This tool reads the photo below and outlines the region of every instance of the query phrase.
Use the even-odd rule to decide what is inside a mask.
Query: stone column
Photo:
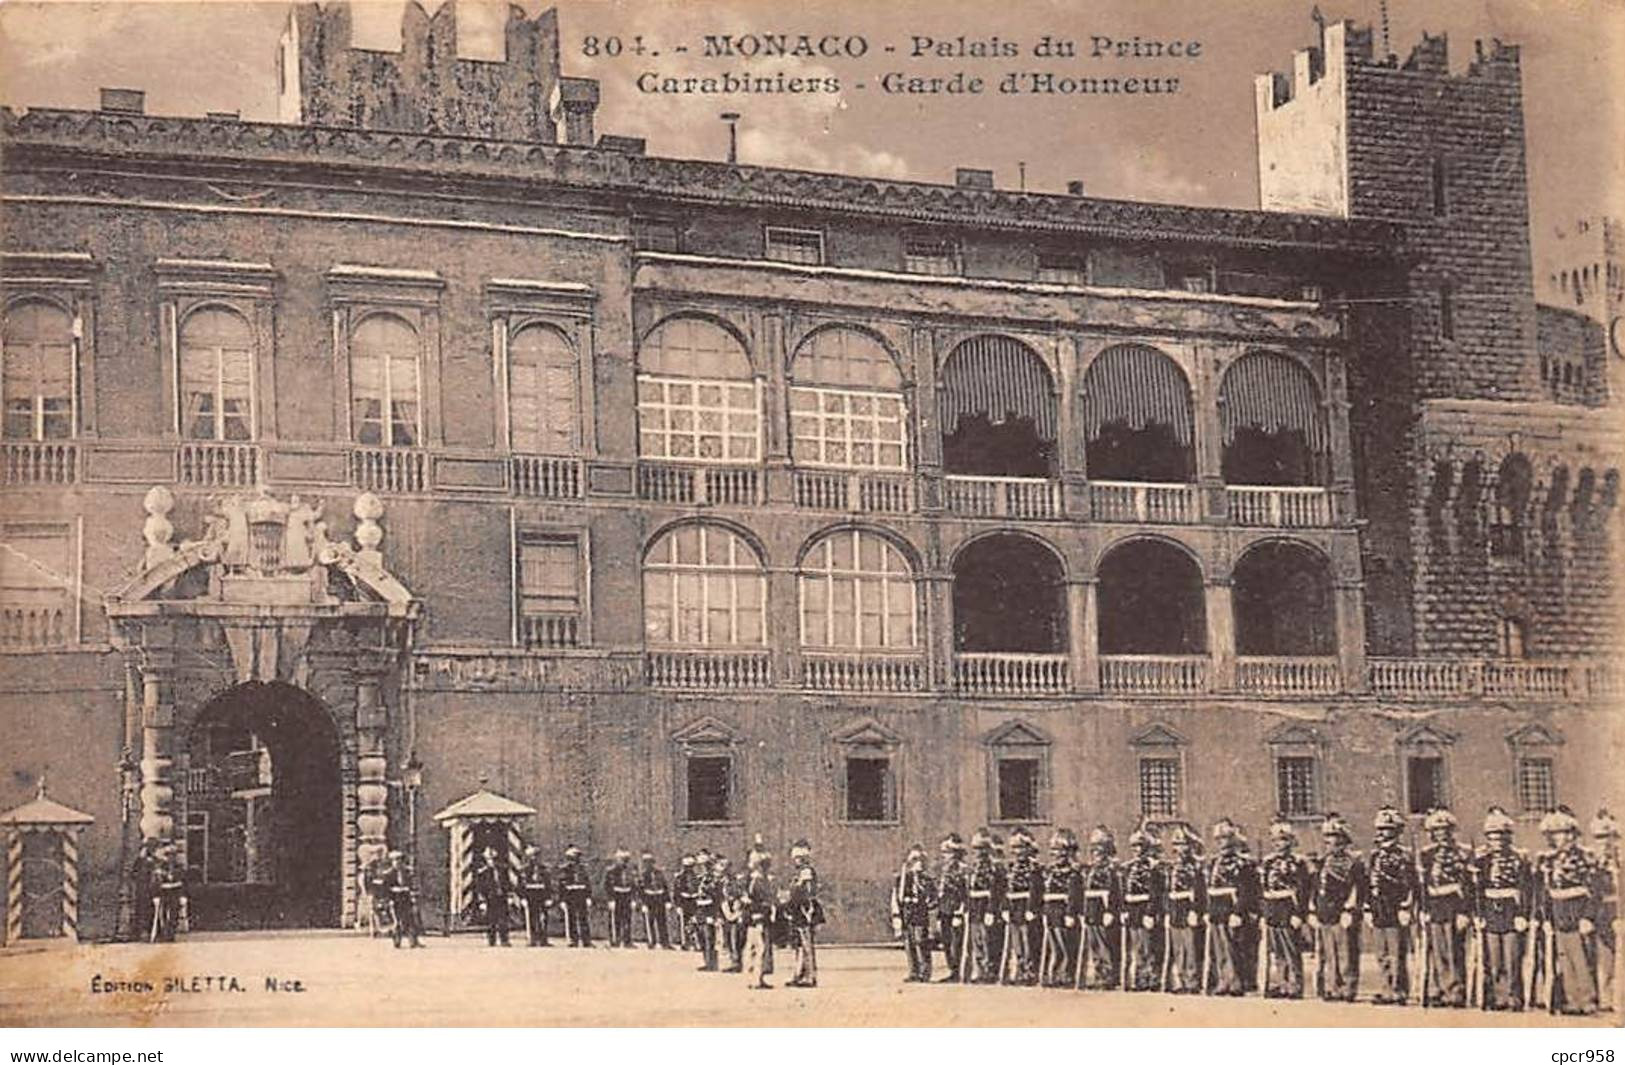
[[[1350,426],[1350,404],[1347,393],[1345,368],[1341,357],[1330,355],[1326,359],[1326,382],[1327,394],[1324,398],[1327,438],[1330,455],[1330,469],[1331,517],[1334,524],[1343,525],[1353,523],[1358,516],[1355,498],[1353,461]]]
[[[775,685],[795,687],[801,684],[801,644],[798,575],[794,569],[775,568],[767,571],[767,613],[766,617],[767,643],[776,660],[770,665],[772,681]]]
[[[173,771],[174,743],[173,659],[166,653],[143,654],[141,665],[141,752],[140,825],[142,838],[169,841],[175,836]]]
[[[381,688],[387,665],[377,661],[366,661],[356,667],[357,797],[357,863],[363,868],[374,859],[383,856],[388,847],[387,736],[388,709],[382,698]]]
[[[1222,456],[1223,442],[1219,405],[1220,383],[1215,363],[1222,353],[1234,357],[1235,351],[1221,353],[1214,345],[1197,343],[1192,348],[1193,395],[1195,476],[1200,489],[1202,512],[1208,522],[1223,523],[1228,520],[1228,502],[1222,472]]]
[[[1100,674],[1098,644],[1098,578],[1071,578],[1067,584],[1067,593],[1069,624],[1069,665],[1072,690],[1092,693],[1100,691]]]
[[[784,317],[777,313],[762,314],[759,323],[756,373],[762,393],[763,441],[764,450],[763,463],[766,473],[765,498],[769,503],[793,503],[793,492],[787,410],[788,399],[787,364]]]
[[[1339,581],[1334,584],[1333,592],[1339,663],[1343,691],[1352,693],[1363,692],[1367,689],[1367,677],[1363,597],[1363,584],[1358,581]]]
[[[927,597],[926,631],[928,635],[928,685],[933,690],[949,690],[953,688],[955,671],[954,624],[952,605],[953,574],[932,572],[923,576]]]
[[[1209,656],[1211,665],[1210,689],[1223,692],[1233,690],[1235,685],[1236,659],[1232,581],[1226,578],[1209,578],[1204,587]]]

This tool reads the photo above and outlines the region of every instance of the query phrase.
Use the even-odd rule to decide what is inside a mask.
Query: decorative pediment
[[[1158,746],[1181,747],[1186,745],[1188,741],[1181,733],[1162,723],[1154,723],[1132,736],[1129,744],[1136,747]]]
[[[988,746],[1008,747],[1013,746],[1050,746],[1053,740],[1044,732],[1029,722],[1017,719],[1003,723],[984,736],[984,744]]]
[[[1319,747],[1323,739],[1317,729],[1300,722],[1288,722],[1274,729],[1266,735],[1266,742],[1273,746]]]
[[[717,717],[706,715],[694,720],[672,734],[671,738],[674,743],[684,747],[730,746],[739,742],[740,736],[735,729]]]
[[[1424,747],[1447,747],[1453,745],[1457,738],[1456,734],[1431,724],[1420,724],[1406,731],[1397,740],[1398,746],[1411,748]]]
[[[1548,746],[1561,746],[1566,742],[1561,733],[1554,728],[1538,722],[1531,722],[1508,733],[1506,737],[1507,744],[1515,748],[1524,748]]]
[[[865,716],[849,723],[831,733],[831,738],[836,744],[893,747],[902,744],[902,737],[897,733],[887,728],[872,717]]]

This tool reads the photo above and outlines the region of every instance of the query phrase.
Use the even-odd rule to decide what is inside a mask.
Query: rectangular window
[[[1001,821],[1035,821],[1041,819],[1039,801],[1040,759],[1033,757],[1002,757],[997,760],[997,819]]]
[[[690,822],[726,822],[733,819],[732,769],[732,757],[725,754],[713,755],[689,755],[686,760],[686,820]]]
[[[1169,818],[1177,816],[1180,809],[1181,771],[1180,760],[1175,757],[1142,757],[1139,761],[1140,805],[1142,816],[1152,818]]]
[[[60,647],[72,644],[77,639],[76,610],[73,596],[75,563],[70,530],[64,526],[47,524],[0,527],[0,652]]]
[[[1317,813],[1316,785],[1315,778],[1316,766],[1314,757],[1305,755],[1283,755],[1276,758],[1277,810],[1289,817],[1306,817]]]
[[[1422,815],[1445,805],[1444,784],[1444,762],[1440,755],[1412,755],[1407,760],[1406,772],[1408,809],[1411,814]]]
[[[906,272],[922,274],[952,276],[961,273],[958,244],[953,240],[915,237],[904,239],[904,268]]]
[[[869,469],[906,470],[906,410],[901,395],[798,386],[790,389],[792,453],[798,465]]]
[[[574,534],[522,533],[518,547],[520,637],[522,645],[531,650],[580,646],[584,625],[583,565],[580,538]]]
[[[1517,759],[1517,786],[1520,809],[1526,813],[1545,813],[1555,808],[1557,802],[1553,760],[1548,757],[1523,756]]]
[[[1039,255],[1036,280],[1043,283],[1082,285],[1087,283],[1087,269],[1086,260],[1080,256],[1054,255]]]
[[[633,221],[632,232],[635,251],[648,251],[674,253],[680,251],[679,230],[676,223],[665,220],[642,219]]]
[[[1501,658],[1508,659],[1523,659],[1526,654],[1525,644],[1526,634],[1524,623],[1520,619],[1503,616],[1500,620],[1498,631],[1498,651]]]
[[[209,857],[209,815],[207,811],[189,811],[186,816],[186,826],[185,845],[188,869],[197,870],[203,881],[207,882],[211,879]]]
[[[758,389],[754,382],[638,376],[638,410],[641,457],[706,462],[756,462],[760,455],[761,422]]]
[[[888,822],[896,820],[895,793],[891,758],[883,756],[853,756],[845,758],[845,819],[849,821]]]
[[[766,227],[764,231],[765,256],[768,260],[809,265],[822,265],[824,261],[824,236],[822,231],[779,227]]]

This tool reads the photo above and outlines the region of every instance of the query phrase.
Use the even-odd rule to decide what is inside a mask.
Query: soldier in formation
[[[971,845],[975,855],[966,875],[966,923],[968,935],[968,956],[964,979],[968,982],[987,984],[998,982],[1002,940],[1000,917],[1004,896],[1004,873],[1000,863],[995,860],[993,837],[985,828],[974,833]]]
[[[558,875],[558,885],[563,912],[566,936],[569,947],[591,948],[593,944],[590,915],[593,900],[589,876],[579,848],[573,844],[566,847],[563,862]]]
[[[1471,873],[1472,853],[1456,840],[1457,820],[1449,810],[1439,809],[1430,812],[1423,821],[1430,840],[1418,856],[1419,905],[1423,919],[1421,928],[1424,951],[1424,1005],[1460,1008],[1466,1004],[1466,935],[1475,906]]]
[[[631,853],[622,847],[614,852],[610,866],[605,872],[603,881],[604,893],[610,921],[610,947],[632,948],[633,944],[633,906],[637,896],[637,875],[630,865]]]
[[[667,908],[671,901],[671,890],[664,873],[656,865],[655,855],[646,849],[640,856],[641,868],[636,878],[637,894],[637,907],[643,918],[647,949],[673,949],[670,940]]]
[[[1259,862],[1260,900],[1259,919],[1260,941],[1258,952],[1262,973],[1256,983],[1267,998],[1301,998],[1304,991],[1303,932],[1309,907],[1311,878],[1308,864],[1295,853],[1297,839],[1292,823],[1278,819],[1270,828],[1272,852]]]
[[[1007,874],[1002,916],[1005,930],[1004,963],[1001,967],[1001,980],[1018,985],[1031,985],[1037,982],[1040,957],[1041,924],[1039,915],[1043,891],[1043,869],[1034,859],[1037,849],[1030,835],[1019,829],[1011,835],[1010,846],[1013,859]]]
[[[422,927],[418,911],[415,881],[412,868],[399,850],[390,850],[378,875],[389,900],[392,943],[396,949],[400,948],[403,937],[410,939],[410,948],[421,948]]]
[[[1321,1000],[1353,1002],[1358,994],[1361,927],[1369,885],[1363,858],[1352,847],[1352,831],[1346,819],[1335,813],[1328,814],[1321,825],[1323,852],[1312,864],[1312,883],[1307,919],[1313,940],[1314,968],[1312,978]]]
[[[1091,830],[1088,842],[1088,860],[1082,870],[1077,911],[1081,928],[1079,976],[1083,987],[1105,989],[1117,987],[1122,943],[1120,916],[1122,901],[1121,881],[1115,860],[1116,848],[1114,835],[1108,827],[1100,825]]]
[[[488,945],[494,947],[499,943],[505,947],[510,946],[510,901],[515,893],[513,874],[507,862],[501,859],[494,847],[488,846],[475,855],[472,874],[473,900],[478,908],[485,925]]]
[[[1168,892],[1164,864],[1158,854],[1158,839],[1145,826],[1130,834],[1130,845],[1133,855],[1122,867],[1122,924],[1126,941],[1123,978],[1124,989],[1134,991],[1157,991],[1166,981],[1163,972],[1164,958],[1168,955],[1167,928],[1161,920]]]
[[[947,973],[943,982],[960,982],[963,978],[969,931],[966,919],[968,911],[968,884],[969,870],[965,860],[966,849],[958,833],[952,833],[940,843],[941,862],[938,877],[938,939],[944,950]]]
[[[935,880],[927,870],[923,845],[915,844],[908,852],[892,893],[892,916],[894,931],[903,938],[908,964],[907,982],[930,982],[932,969],[930,938],[930,917],[938,902],[938,889]]]
[[[519,875],[525,914],[528,945],[532,947],[548,947],[548,917],[554,898],[554,884],[552,872],[545,860],[541,858],[539,848],[529,844],[524,851],[525,860]]]

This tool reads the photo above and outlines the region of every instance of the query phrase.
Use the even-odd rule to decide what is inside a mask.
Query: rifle
[[[1003,933],[1001,937],[1001,958],[1000,958],[998,979],[1000,983],[1008,983],[1008,966],[1010,951],[1010,942],[1013,930],[1011,920],[1001,920],[1003,927]]]
[[[1200,990],[1203,995],[1210,993],[1209,984],[1211,969],[1211,958],[1213,938],[1213,929],[1210,915],[1203,914],[1204,936],[1203,940]]]
[[[1412,940],[1418,944],[1421,974],[1421,997],[1420,1004],[1423,1009],[1429,1009],[1430,957],[1428,918],[1426,907],[1427,887],[1420,849],[1415,847],[1414,829],[1408,826],[1413,846],[1413,860],[1415,864],[1415,886],[1413,892],[1412,920],[1414,927]]]
[[[1078,928],[1079,932],[1077,950],[1074,960],[1073,987],[1077,990],[1083,990],[1082,980],[1084,967],[1083,963],[1087,940],[1084,928],[1080,921]]]
[[[1124,916],[1120,914],[1119,919],[1119,962],[1120,968],[1119,979],[1121,990],[1129,991],[1129,971],[1131,959],[1128,948],[1127,924]]]
[[[969,950],[970,942],[971,919],[967,904],[961,918],[963,927],[961,933],[961,944],[958,970],[954,973],[959,982],[968,982],[970,970]]]
[[[1049,923],[1049,916],[1045,913],[1042,918],[1043,936],[1043,943],[1041,949],[1040,965],[1038,971],[1039,979],[1041,984],[1047,982],[1047,964],[1050,952]]]
[[[643,912],[646,935],[646,944],[648,949],[656,949],[657,945],[652,915],[652,911],[646,903],[641,908]]]
[[[1162,962],[1160,975],[1159,990],[1166,992],[1170,990],[1169,985],[1171,962],[1171,917],[1164,912],[1162,920],[1164,934],[1163,941]]]
[[[1268,938],[1270,923],[1261,911],[1259,918],[1258,952],[1257,967],[1257,983],[1260,994],[1264,997],[1269,997],[1268,979],[1270,971],[1270,946]]]

